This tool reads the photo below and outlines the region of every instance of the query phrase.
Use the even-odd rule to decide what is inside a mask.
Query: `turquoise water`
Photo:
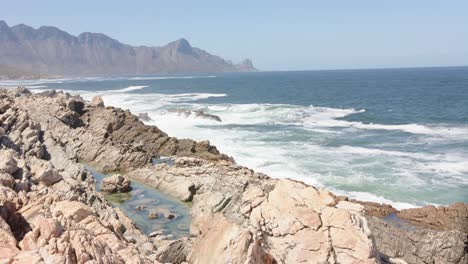
[[[189,230],[191,219],[189,213],[190,209],[188,205],[145,185],[135,181],[131,181],[132,191],[125,193],[105,194],[105,198],[113,205],[121,209],[129,218],[133,220],[139,229],[147,235],[153,232],[163,230],[165,235],[171,235],[176,238],[189,236]],[[90,171],[96,180],[96,184],[97,190],[100,190],[101,181],[107,176],[98,172],[87,166],[87,170]],[[147,215],[151,212],[157,212],[160,216],[155,219],[150,219]],[[166,215],[170,213],[174,215],[175,219],[168,219]],[[143,206],[144,208],[140,210],[137,209],[138,206]]]
[[[89,99],[95,95],[102,95],[106,104],[130,109],[134,113],[147,112],[153,120],[146,123],[156,125],[172,136],[202,140],[209,140],[223,152],[233,156],[238,163],[278,178],[294,178],[358,199],[391,203],[399,208],[433,204],[447,204],[459,201],[468,202],[468,67],[445,68],[368,70],[284,72],[243,73],[229,74],[212,73],[197,75],[75,78],[59,80],[25,82],[30,88],[37,92],[48,89],[61,89],[71,93],[78,93]],[[199,110],[219,116],[223,122],[219,122],[181,115],[167,110],[175,108]]]

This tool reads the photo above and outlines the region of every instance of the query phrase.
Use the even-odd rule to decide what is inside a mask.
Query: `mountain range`
[[[249,58],[238,64],[233,63],[203,50],[192,46],[186,39],[182,38],[160,47],[140,46],[133,46],[122,43],[104,34],[87,32],[74,36],[58,28],[49,26],[43,26],[37,29],[23,24],[9,27],[6,22],[0,20],[0,77],[2,69],[15,69],[19,73],[23,72],[41,75],[87,75],[110,74],[139,74],[197,72],[236,72],[257,71]]]

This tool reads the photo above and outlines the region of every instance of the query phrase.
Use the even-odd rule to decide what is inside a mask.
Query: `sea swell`
[[[336,193],[363,200],[390,203],[400,209],[430,204],[444,204],[460,200],[468,200],[462,189],[468,186],[467,153],[452,149],[451,142],[460,142],[464,144],[468,135],[468,127],[463,125],[443,124],[379,124],[345,120],[354,115],[353,120],[359,120],[359,115],[367,113],[367,109],[339,108],[316,106],[304,106],[285,104],[242,104],[224,103],[220,104],[200,103],[197,100],[229,96],[224,93],[202,93],[198,92],[166,94],[157,93],[143,85],[134,85],[122,88],[93,91],[70,89],[64,91],[74,94],[79,94],[89,101],[95,95],[103,96],[105,104],[129,109],[136,114],[146,112],[154,120],[145,123],[156,125],[173,136],[198,140],[209,140],[223,152],[234,157],[238,163],[278,178],[291,178],[303,181],[313,185],[325,187]],[[174,109],[200,110],[220,117],[222,122],[198,118],[192,115],[185,117],[167,110]],[[38,85],[32,90],[37,93],[47,89],[44,84],[32,82],[28,85]]]

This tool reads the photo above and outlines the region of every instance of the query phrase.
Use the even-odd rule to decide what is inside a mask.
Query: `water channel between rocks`
[[[120,193],[104,194],[106,199],[114,206],[120,208],[129,218],[133,220],[139,229],[147,235],[153,232],[162,231],[164,235],[168,235],[171,239],[189,236],[189,228],[191,220],[190,214],[190,209],[189,205],[165,194],[155,189],[133,180],[131,180],[132,191],[125,193]],[[104,174],[97,171],[90,167],[85,165],[86,169],[93,175],[96,181],[96,189],[100,191],[102,179],[113,174]],[[156,212],[159,217],[152,219],[149,217],[150,212]],[[170,214],[175,217],[172,219],[167,219]]]

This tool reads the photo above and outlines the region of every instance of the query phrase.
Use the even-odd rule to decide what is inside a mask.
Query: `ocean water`
[[[144,233],[148,235],[155,231],[159,231],[166,235],[170,235],[174,238],[188,237],[191,218],[189,214],[190,208],[188,204],[184,203],[177,199],[166,195],[156,190],[136,181],[132,180],[132,190],[127,193],[119,193],[105,194],[105,198],[113,205],[119,208],[134,221],[138,228]],[[107,175],[101,173],[86,165],[86,169],[93,175],[96,181],[96,189],[100,192],[102,181]],[[147,215],[151,212],[156,212],[159,216],[154,219],[150,219]],[[173,214],[175,218],[171,219],[166,218],[168,214]],[[141,205],[143,209],[139,210],[136,208]]]
[[[89,99],[95,95],[103,96],[105,104],[129,109],[135,114],[147,112],[154,121],[145,123],[157,126],[172,136],[202,140],[208,140],[223,152],[234,157],[238,163],[277,178],[293,178],[361,200],[391,203],[399,209],[430,204],[439,205],[461,201],[468,202],[468,67],[447,68],[364,70],[246,73],[164,76],[120,76],[28,81],[21,82],[37,92],[49,89],[63,90]],[[221,122],[173,113],[170,109],[200,110],[221,117]],[[1,85],[17,85],[18,81],[5,81]]]

